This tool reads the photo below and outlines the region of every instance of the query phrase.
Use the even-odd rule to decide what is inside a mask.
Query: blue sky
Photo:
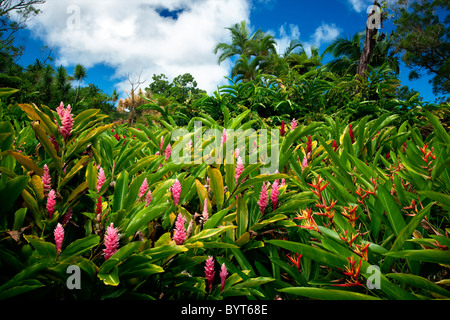
[[[218,86],[226,83],[224,77],[229,75],[231,63],[217,64],[217,58],[212,51],[216,43],[229,40],[229,33],[225,28],[242,20],[247,20],[252,30],[260,29],[274,34],[281,53],[291,39],[299,39],[307,50],[311,45],[318,46],[321,53],[338,36],[351,37],[354,33],[364,30],[370,0],[321,0],[313,1],[251,0],[138,0],[49,0],[41,7],[42,13],[31,21],[19,40],[23,41],[27,50],[19,62],[26,67],[38,57],[42,59],[50,51],[41,49],[44,45],[51,47],[55,65],[64,65],[71,74],[76,63],[81,63],[87,67],[88,77],[84,83],[94,83],[107,93],[117,90],[122,97],[129,86],[124,75],[137,76],[140,72],[148,85],[153,74],[165,73],[170,79],[185,72],[193,74],[200,87],[211,93]],[[426,76],[412,82],[408,80],[409,69],[402,65],[400,75],[402,83],[420,92],[425,101],[433,102],[435,97]],[[388,34],[392,29],[392,22],[386,22],[382,31]],[[331,57],[325,57],[326,62]]]

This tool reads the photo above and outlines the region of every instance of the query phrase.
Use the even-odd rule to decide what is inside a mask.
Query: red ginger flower
[[[106,180],[105,174],[103,169],[104,168],[100,167],[98,172],[97,181],[97,193],[100,193],[100,191],[103,185]]]
[[[105,256],[105,260],[107,260],[116,252],[117,252],[119,244],[119,238],[118,229],[113,227],[115,226],[111,223],[107,228],[104,242],[105,246],[105,250],[104,248],[103,251]]]
[[[268,187],[265,181],[263,184],[261,190],[260,197],[257,203],[260,209],[261,214],[263,214],[268,204]]]
[[[100,219],[102,212],[102,199],[100,195],[98,198],[98,200],[96,206],[96,210],[97,220],[100,221]]]
[[[312,152],[312,146],[311,135],[309,135],[308,138],[306,151],[307,155]]]
[[[236,183],[237,183],[240,176],[244,169],[243,161],[241,157],[239,156],[237,160],[236,168],[235,179]]]
[[[279,180],[275,180],[273,184],[271,189],[271,193],[270,197],[272,201],[273,206],[273,210],[275,210],[277,206],[278,202],[279,190]]]
[[[205,269],[205,276],[209,290],[210,291],[211,291],[214,277],[215,273],[214,268],[214,259],[212,256],[208,256],[210,257],[206,260]]]
[[[353,128],[352,129],[352,124],[350,124],[349,127],[349,135],[351,139],[352,144],[353,143],[355,142]]]
[[[59,256],[62,247],[62,243],[64,238],[64,229],[63,227],[59,222],[54,230],[54,236],[56,247],[57,255]]]
[[[181,187],[182,189],[180,182],[177,180],[179,179],[175,179],[174,183],[171,188],[171,191],[175,206],[177,206],[178,205],[181,193]]]
[[[185,220],[185,218],[180,214],[178,214],[175,224],[175,229],[173,239],[177,245],[182,245],[186,239]]]
[[[336,142],[337,141],[333,140],[332,145],[334,149],[334,151],[336,151],[338,147]]]
[[[46,207],[48,212],[49,212],[49,218],[51,219],[55,210],[56,198],[56,194],[54,190],[53,189],[49,191],[47,201]]]
[[[223,263],[221,267],[221,270],[219,276],[220,274],[221,284],[221,291],[225,290],[224,289],[224,287],[227,275],[228,275],[227,269],[225,265],[225,263]]]
[[[51,178],[47,164],[45,164],[44,167],[44,173],[42,177],[43,188],[44,190],[44,195],[47,195],[48,193],[51,189]]]
[[[69,207],[65,214],[63,216],[62,221],[62,225],[64,226],[68,225],[67,224],[70,220],[72,216],[72,209],[73,208]]]
[[[280,130],[280,135],[283,136],[285,135],[285,124],[284,120],[282,120]]]

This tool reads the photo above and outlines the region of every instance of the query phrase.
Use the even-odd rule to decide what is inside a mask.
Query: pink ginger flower
[[[235,179],[236,183],[237,183],[240,176],[244,169],[243,161],[241,157],[239,156],[237,160],[236,171],[235,175]]]
[[[61,253],[62,244],[64,237],[64,229],[63,227],[59,222],[54,230],[54,236],[56,247],[57,254],[59,257],[60,251]]]
[[[187,238],[186,234],[185,225],[185,218],[180,214],[178,214],[175,224],[175,229],[173,239],[177,245],[182,245],[186,239]]]
[[[227,269],[224,262],[221,267],[220,275],[221,283],[221,293],[224,289],[225,281],[227,277],[228,273]]]
[[[49,218],[51,219],[55,210],[56,198],[56,194],[54,190],[52,189],[51,189],[48,194],[47,202],[46,206],[47,210],[49,213]]]
[[[160,151],[162,151],[164,141],[164,137],[162,135],[160,141],[160,147],[159,145]]]
[[[223,129],[221,143],[222,145],[226,142],[227,138],[226,129]]]
[[[139,199],[143,197],[146,193],[148,189],[148,184],[147,179],[146,177],[141,185],[138,197]]]
[[[67,139],[70,135],[74,123],[73,116],[71,112],[71,108],[70,104],[68,105],[66,109],[64,109],[62,102],[61,105],[57,108],[57,112],[60,117],[61,121],[61,126],[59,130],[64,139]]]
[[[214,259],[212,256],[208,256],[210,257],[206,260],[205,269],[205,276],[209,290],[210,291],[211,291],[214,277],[215,273],[214,268]]]
[[[51,178],[47,164],[45,164],[44,167],[44,173],[42,177],[43,188],[44,190],[44,195],[47,195],[48,193],[51,189]]]
[[[353,128],[352,129],[352,124],[350,124],[349,127],[349,135],[351,139],[352,144],[353,143],[355,142]]]
[[[149,206],[150,202],[151,204],[152,198],[152,194],[151,190],[148,190],[148,191],[145,197],[146,204],[145,207]]]
[[[57,113],[61,120],[63,117],[65,112],[64,103],[61,101],[60,105],[56,108]]]
[[[171,148],[171,144],[169,143],[166,148],[164,152],[165,154],[165,159],[168,160],[170,158],[172,150]]]
[[[281,187],[285,186],[285,178],[282,178],[280,186]]]
[[[271,197],[272,202],[273,206],[273,210],[275,210],[277,206],[278,202],[279,190],[279,181],[277,180],[275,180],[272,186],[271,193],[270,197]]]
[[[105,237],[104,241],[105,247],[103,250],[105,258],[105,260],[108,260],[112,255],[118,251],[119,242],[119,238],[118,229],[113,227],[115,226],[111,223],[107,228]]]
[[[174,183],[171,188],[171,191],[175,206],[177,206],[178,205],[181,193],[181,183],[177,180],[179,179],[175,179]]]
[[[295,117],[291,122],[291,130],[294,130],[298,125],[297,120],[296,122]]]
[[[236,148],[235,151],[235,158],[236,160],[239,156],[239,151],[240,153],[239,148]]]
[[[98,172],[97,181],[97,193],[100,193],[100,191],[103,185],[106,180],[105,174],[103,169],[104,168],[100,167]]]
[[[263,214],[264,213],[266,208],[267,208],[268,202],[268,183],[267,185],[264,181],[261,190],[260,197],[257,203],[260,209],[261,214]]]
[[[302,162],[302,170],[304,170],[304,168],[308,166],[308,162],[306,157],[305,156]]]
[[[205,198],[204,201],[204,206],[202,214],[202,216],[204,220],[204,221],[208,220],[209,215],[208,212],[207,203],[208,205],[207,198]]]

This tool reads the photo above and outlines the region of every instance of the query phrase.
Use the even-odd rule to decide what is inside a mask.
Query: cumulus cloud
[[[170,79],[184,73],[191,73],[197,81],[199,87],[211,92],[226,81],[223,77],[228,75],[230,65],[226,63],[218,64],[212,48],[219,42],[229,40],[229,32],[225,28],[241,20],[249,20],[250,9],[248,0],[107,0],[88,1],[84,0],[48,0],[41,8],[43,12],[28,24],[33,35],[40,38],[47,44],[56,48],[58,53],[56,63],[68,66],[80,63],[89,68],[100,63],[114,68],[119,92],[123,92],[129,85],[123,76],[128,73],[141,73],[147,80],[146,86],[151,82],[151,75],[163,73]]]
[[[341,29],[334,24],[323,23],[318,27],[316,28],[314,32],[309,38],[305,39],[300,39],[301,34],[299,26],[292,24],[285,24],[280,27],[277,34],[273,31],[268,31],[272,34],[276,36],[275,37],[277,44],[276,48],[278,53],[283,54],[289,45],[292,40],[299,40],[302,44],[305,51],[307,55],[311,54],[311,47],[315,47],[320,48],[321,45],[328,43],[332,41],[341,33]]]

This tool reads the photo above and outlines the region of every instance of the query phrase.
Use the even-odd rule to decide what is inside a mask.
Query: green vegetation
[[[316,48],[308,56],[300,43],[295,42],[282,54],[275,51],[274,38],[260,30],[251,35],[244,22],[230,27],[231,42],[217,44],[218,63],[235,58],[229,85],[220,86],[211,96],[199,88],[191,74],[182,74],[170,83],[165,75],[156,75],[144,91],[133,88],[131,96],[115,104],[119,97],[106,95],[93,84],[81,86],[87,74],[86,67],[77,64],[73,75],[40,59],[26,68],[17,65],[8,51],[2,51],[0,89],[0,299],[17,298],[83,299],[216,300],[235,298],[252,300],[339,299],[429,300],[449,298],[450,167],[449,104],[424,102],[419,93],[400,86],[396,48],[401,31],[380,39],[374,47],[365,77],[357,75],[364,40],[360,32],[349,39],[339,38],[326,50],[335,57],[327,64]],[[264,173],[264,147],[278,148],[278,172]],[[227,145],[237,142],[246,148],[233,151],[234,162],[213,161]],[[402,58],[421,68],[420,57],[406,45],[400,44],[408,54]],[[435,79],[436,88],[448,93],[443,64]],[[262,129],[279,131],[279,145],[269,145]],[[221,141],[204,138],[208,130],[222,132]],[[68,284],[77,285],[76,271],[68,282],[73,265],[78,268],[80,289],[69,288]],[[188,152],[187,161],[180,163],[178,150]],[[416,5],[413,10],[430,14],[426,6]],[[250,162],[252,152],[259,155],[257,163]],[[448,60],[448,50],[440,52]],[[404,15],[395,20],[401,25]],[[251,135],[234,134],[240,130]],[[440,39],[448,46],[448,37]]]

